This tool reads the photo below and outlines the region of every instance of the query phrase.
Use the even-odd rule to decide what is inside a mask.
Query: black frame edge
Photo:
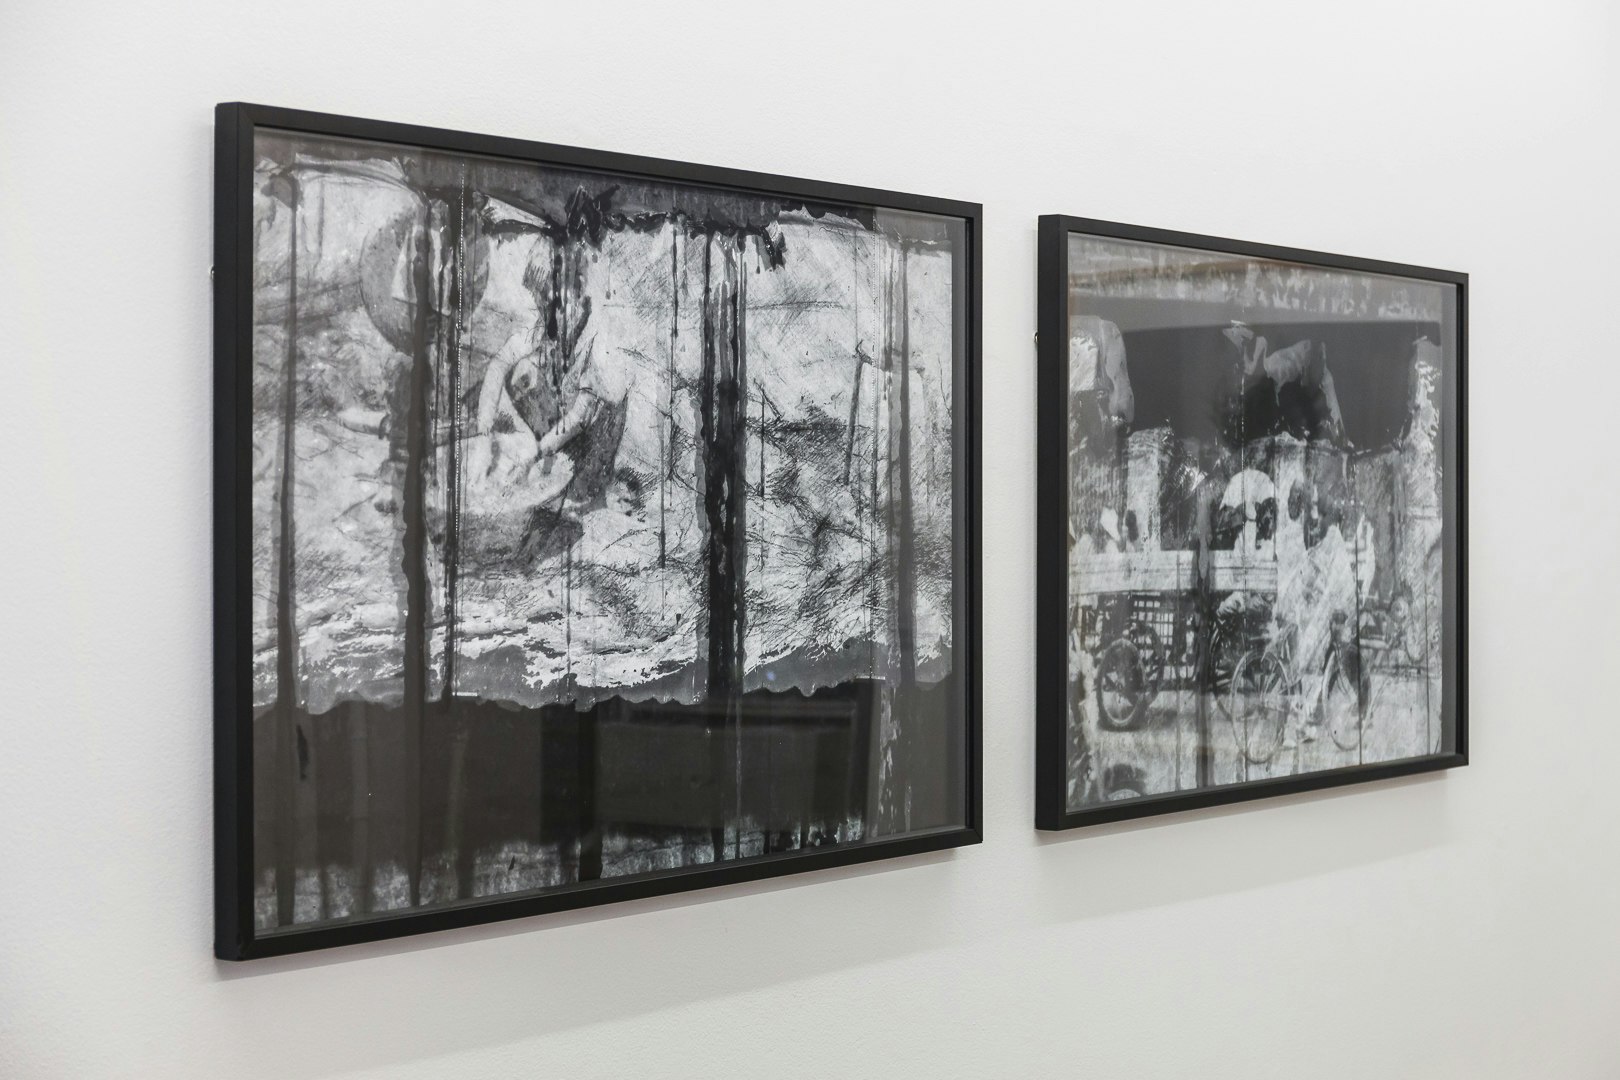
[[[240,961],[411,936],[923,854],[982,843],[983,815],[981,492],[983,208],[978,203],[525,140],[230,101],[215,108],[214,297],[214,718],[214,825],[215,957]],[[645,878],[591,883],[545,893],[399,913],[354,923],[256,933],[253,919],[251,719],[251,639],[244,626],[251,604],[249,561],[241,556],[251,537],[249,428],[251,380],[241,360],[252,348],[252,149],[256,127],[414,145],[432,149],[775,194],[826,204],[859,204],[959,218],[964,222],[970,272],[964,365],[971,398],[967,447],[965,567],[970,659],[964,674],[964,823],[894,839],[880,839],[855,846],[766,856],[719,866],[704,864]]]
[[[1104,803],[1084,810],[1063,812],[1058,825],[1040,827],[1050,831],[1062,831],[1148,817],[1155,817],[1208,808],[1357,785],[1396,778],[1450,770],[1468,764],[1464,755],[1452,753],[1359,766],[1254,782]]]
[[[1039,368],[1038,379],[1037,555],[1036,828],[1045,831],[1059,831],[1460,768],[1468,765],[1467,653],[1467,413],[1468,273],[1069,215],[1041,215],[1037,264]],[[1445,384],[1442,424],[1455,434],[1443,444],[1443,469],[1456,479],[1441,492],[1454,527],[1445,534],[1448,562],[1445,625],[1450,632],[1441,648],[1450,652],[1444,677],[1443,714],[1455,717],[1454,749],[1426,756],[1101,804],[1069,811],[1064,792],[1067,707],[1067,351],[1067,237],[1073,232],[1148,243],[1209,250],[1355,272],[1421,279],[1456,287],[1456,370]]]
[[[1444,269],[1293,247],[1067,215],[1048,215],[1051,219],[1061,221],[1064,233],[1079,232],[1124,240],[1205,250],[1360,272],[1422,279],[1447,284],[1466,285],[1467,273]]]
[[[964,204],[970,259],[970,284],[966,317],[969,323],[965,358],[970,401],[968,438],[967,485],[968,492],[965,571],[968,581],[970,663],[966,666],[965,721],[968,758],[965,779],[967,787],[967,818],[965,825],[973,837],[962,844],[975,844],[983,842],[983,612],[981,559],[982,553],[983,269],[983,212],[981,204]]]
[[[953,199],[698,163],[455,130],[241,102],[219,106],[237,109],[250,131],[257,126],[336,137],[396,143],[454,153],[461,153],[683,183],[723,186],[760,194],[801,198],[824,204],[861,204],[971,219],[982,217],[982,204]]]
[[[251,208],[243,169],[250,169],[251,133],[241,108],[225,103],[215,109],[214,263],[211,272],[214,301],[214,442],[213,464],[214,616],[214,765],[215,955],[222,959],[242,959],[250,949],[251,915],[251,742],[242,738],[239,720],[248,692],[240,677],[250,666],[249,641],[242,623],[248,613],[250,583],[239,559],[223,557],[248,542],[245,527],[252,507],[241,486],[249,471],[240,424],[251,382],[236,361],[244,341],[251,341],[251,275],[243,272],[244,243],[251,244]]]
[[[474,901],[459,905],[378,917],[364,922],[279,931],[247,938],[238,954],[220,959],[251,960],[447,931],[569,911],[803,874],[814,871],[942,851],[979,843],[978,833],[967,827],[953,827],[915,836],[863,846],[806,853],[784,853],[721,866],[702,864],[665,873],[658,877],[583,885],[535,896],[493,901]]]
[[[1062,829],[1066,803],[1067,665],[1067,589],[1041,588],[1040,582],[1066,581],[1067,499],[1053,500],[1050,493],[1067,489],[1068,370],[1064,328],[1067,321],[1066,256],[1067,229],[1061,216],[1043,215],[1038,220],[1037,253],[1037,459],[1036,672],[1036,826],[1043,829]]]
[[[1453,274],[1457,292],[1457,369],[1453,381],[1454,400],[1449,411],[1443,412],[1442,422],[1452,424],[1456,433],[1454,459],[1445,465],[1457,476],[1455,488],[1444,491],[1442,496],[1455,498],[1451,508],[1457,525],[1454,536],[1447,539],[1458,583],[1445,600],[1453,606],[1446,623],[1454,628],[1454,665],[1449,671],[1449,683],[1443,683],[1444,701],[1453,702],[1456,713],[1455,752],[1460,758],[1459,767],[1469,764],[1467,649],[1468,626],[1467,551],[1468,456],[1467,451],[1467,378],[1469,274],[1457,272]]]

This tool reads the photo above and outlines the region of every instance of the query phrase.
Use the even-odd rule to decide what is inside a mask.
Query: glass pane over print
[[[769,855],[914,835],[965,823],[964,436],[952,414],[965,385],[965,225],[960,219],[735,191],[267,130],[255,142],[253,417],[254,835],[257,927],[263,933]]]
[[[1425,756],[1454,749],[1454,734],[1443,720],[1443,380],[1456,366],[1456,287],[1432,282],[1072,233],[1069,242],[1069,685],[1068,808]]]

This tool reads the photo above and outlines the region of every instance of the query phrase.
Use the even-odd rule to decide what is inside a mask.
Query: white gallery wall
[[[334,3],[114,4],[6,0],[0,7],[0,925],[0,1077],[48,1077],[1355,1077],[1620,1077],[1620,533],[1616,251],[1620,249],[1620,18],[1609,3],[932,4]],[[985,844],[959,851],[291,958],[230,966],[211,957],[210,556],[212,107],[235,99],[450,127],[984,202]],[[1049,837],[1033,831],[1035,226],[1041,212],[1062,212],[1464,270],[1472,273],[1469,478],[1471,766],[1453,773]]]

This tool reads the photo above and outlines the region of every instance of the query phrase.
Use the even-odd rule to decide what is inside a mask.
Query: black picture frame
[[[243,103],[216,106],[214,284],[214,741],[215,955],[224,960],[244,960],[393,938],[949,849],[982,841],[980,521],[980,377],[982,286],[982,207],[974,203],[508,138]],[[960,785],[963,824],[900,837],[757,856],[733,863],[692,866],[624,880],[600,880],[504,898],[468,901],[310,928],[256,933],[253,908],[252,638],[249,629],[251,538],[251,362],[253,347],[253,195],[255,134],[262,129],[391,143],[437,151],[582,169],[634,178],[697,184],[842,206],[867,206],[959,218],[967,241],[954,256],[959,302],[965,309],[954,379],[962,430],[958,471],[953,657],[964,679]]]
[[[1035,825],[1040,830],[1064,830],[1460,767],[1468,763],[1466,651],[1467,620],[1466,409],[1468,275],[1459,272],[1066,215],[1042,215],[1038,225],[1038,363],[1036,792]],[[1070,237],[1074,234],[1300,264],[1315,268],[1411,278],[1455,287],[1455,306],[1448,313],[1455,334],[1454,369],[1443,372],[1441,419],[1443,450],[1443,707],[1442,725],[1454,724],[1452,747],[1429,755],[1266,779],[1099,802],[1075,808],[1068,804],[1069,679],[1070,379]]]

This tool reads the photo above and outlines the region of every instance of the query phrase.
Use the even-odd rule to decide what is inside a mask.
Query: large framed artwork
[[[1464,765],[1467,745],[1464,667],[1466,274],[1069,217],[1044,216],[1039,230],[1039,406],[1037,826],[1058,829]]]
[[[229,103],[216,112],[216,953],[241,960],[977,843],[980,834],[977,524],[980,207],[974,204],[352,118]]]

